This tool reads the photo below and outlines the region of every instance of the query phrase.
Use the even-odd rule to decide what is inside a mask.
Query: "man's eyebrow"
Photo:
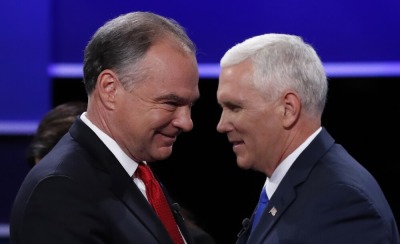
[[[223,101],[218,104],[222,107],[238,107],[242,106],[242,103],[241,102],[227,101],[225,102]]]
[[[175,94],[166,94],[168,95],[163,95],[158,97],[157,100],[162,101],[166,101],[168,100],[173,101],[180,104],[183,104],[188,102],[188,100],[181,97]]]

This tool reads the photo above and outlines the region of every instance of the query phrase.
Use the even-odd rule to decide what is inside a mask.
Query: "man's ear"
[[[284,96],[283,99],[284,105],[283,103],[284,108],[283,113],[283,125],[285,128],[289,128],[293,126],[299,118],[300,116],[301,107],[301,103],[300,98],[296,92],[292,91],[287,91]]]
[[[114,109],[115,107],[115,103],[118,85],[119,85],[118,77],[117,76],[112,70],[106,69],[101,72],[98,77],[97,83],[96,85],[98,86],[97,90],[98,90],[101,101],[106,108],[110,109]]]

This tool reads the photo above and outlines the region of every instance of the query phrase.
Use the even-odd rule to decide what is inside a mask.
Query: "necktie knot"
[[[155,178],[151,170],[148,165],[147,165],[143,163],[139,163],[138,166],[138,167],[135,173],[137,177],[139,177],[145,184],[146,185],[147,183],[152,181],[156,179]]]
[[[265,190],[265,188],[263,188],[263,190],[260,195],[260,200],[259,198],[260,203],[265,204],[267,204],[269,200]]]

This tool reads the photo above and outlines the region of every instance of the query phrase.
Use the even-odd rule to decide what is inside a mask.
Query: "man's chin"
[[[152,155],[154,160],[157,161],[168,159],[171,156],[172,152],[172,145],[171,147],[167,147],[159,148],[156,153]]]
[[[249,166],[251,166],[248,162],[242,159],[238,158],[237,159],[237,166],[242,169],[246,169],[245,170],[252,168]]]

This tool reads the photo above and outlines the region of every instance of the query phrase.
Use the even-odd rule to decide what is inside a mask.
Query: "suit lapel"
[[[270,200],[266,209],[261,217],[259,223],[250,236],[248,242],[251,243],[262,243],[263,239],[269,234],[273,227],[279,220],[285,211],[296,198],[296,189],[298,185],[305,181],[314,166],[330,147],[332,147],[334,143],[334,139],[329,134],[324,128],[303,152],[299,156],[292,165],[284,177]],[[253,220],[254,212],[252,218]]]
[[[166,189],[162,183],[158,178],[156,174],[155,175],[155,176],[160,183],[162,189],[165,195],[169,205],[171,209],[175,220],[181,232],[184,237],[187,244],[192,244],[195,242],[194,241],[187,227],[183,217],[180,212],[180,207],[178,203],[174,202],[173,201],[173,200]]]
[[[285,211],[295,199],[296,195],[294,191],[293,187],[290,188],[284,191],[278,191],[280,185],[277,190],[272,197],[269,202],[258,224],[251,235],[249,237],[248,243],[261,243],[265,236],[271,231],[273,227],[279,219],[284,213]],[[253,214],[251,221],[253,221],[254,213]]]
[[[108,188],[131,212],[134,215],[141,221],[143,225],[147,227],[150,232],[162,243],[166,243],[167,239],[172,244],[172,240],[161,222],[139,189],[112,153],[89,127],[78,118],[69,131],[71,135],[93,158],[91,163],[93,167],[100,171],[99,175],[104,187]]]
[[[155,213],[136,185],[132,182],[130,187],[127,187],[124,189],[120,198],[123,203],[131,210],[132,214],[142,221],[143,225],[146,226],[150,233],[151,231],[155,237],[162,243],[166,242],[166,240],[169,240],[171,244],[173,243],[168,233],[163,225],[156,215]]]

